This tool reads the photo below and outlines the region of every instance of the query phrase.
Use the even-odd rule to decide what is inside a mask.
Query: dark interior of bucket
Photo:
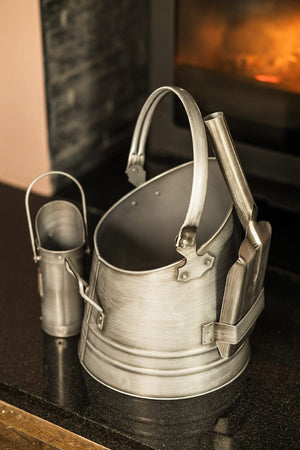
[[[85,239],[83,219],[79,209],[74,205],[66,201],[59,200],[46,203],[39,211],[36,218],[36,231],[39,244],[43,249],[51,251],[66,251],[77,248],[83,245]]]
[[[174,170],[156,179],[133,192],[108,212],[99,226],[96,238],[96,245],[101,256],[109,263],[122,269],[139,271],[144,270],[149,270],[165,266],[182,259],[181,255],[177,253],[175,246],[175,239],[182,224],[188,207],[192,183],[193,165],[189,163]],[[197,234],[197,248],[207,241],[219,228],[223,222],[231,206],[232,201],[220,170],[214,159],[209,159],[209,171],[207,193],[203,212]]]

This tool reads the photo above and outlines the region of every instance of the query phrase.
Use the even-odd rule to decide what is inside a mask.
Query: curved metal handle
[[[196,237],[197,228],[199,224],[206,196],[208,169],[208,159],[207,142],[205,129],[200,111],[194,99],[188,92],[181,88],[169,86],[165,86],[157,89],[149,96],[141,110],[135,128],[131,145],[126,172],[131,182],[137,186],[141,184],[145,181],[145,172],[143,167],[145,158],[145,145],[152,118],[156,107],[165,95],[171,92],[177,95],[184,107],[188,117],[192,138],[194,162],[193,171],[193,182],[189,205],[184,222],[179,231],[176,241],[176,247],[177,251],[187,258],[193,253],[195,253]]]
[[[257,208],[250,190],[242,168],[236,152],[232,138],[223,112],[217,112],[204,117],[204,122],[209,131],[213,146],[214,151],[225,180],[227,184],[233,200],[239,219],[245,230],[247,230],[250,222],[257,219]]]
[[[39,180],[47,176],[57,175],[61,175],[66,177],[72,180],[77,186],[79,190],[81,195],[82,205],[82,212],[84,224],[85,231],[86,245],[86,251],[89,252],[88,236],[87,219],[86,206],[85,195],[81,185],[73,176],[67,173],[60,171],[51,171],[44,173],[39,176],[32,181],[28,188],[26,192],[25,199],[25,205],[28,224],[31,242],[33,253],[33,258],[36,263],[39,259],[39,257],[36,250],[34,233],[33,229],[31,216],[29,204],[29,199],[32,188]]]

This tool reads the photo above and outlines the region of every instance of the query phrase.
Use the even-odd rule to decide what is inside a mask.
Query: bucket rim
[[[97,242],[97,238],[100,228],[110,213],[124,201],[137,191],[141,190],[158,179],[162,178],[173,172],[178,170],[186,166],[193,164],[193,160],[188,162],[181,164],[151,178],[122,197],[106,211],[99,221],[95,229],[93,238],[94,244],[94,251],[101,262],[112,269],[121,273],[131,275],[150,274],[179,266],[181,266],[185,260],[185,257],[166,265],[152,269],[142,270],[134,270],[124,269],[109,262],[102,256],[99,250]],[[233,210],[233,203],[231,198],[230,206],[220,226],[211,237],[196,250],[198,255],[200,255],[199,251],[207,247],[220,233],[225,226],[232,214]],[[217,162],[216,157],[208,157],[208,160],[211,160]]]
[[[57,255],[64,255],[68,256],[69,255],[85,248],[85,242],[83,242],[83,244],[77,247],[72,248],[67,250],[50,250],[45,248],[40,245],[37,245],[37,249],[43,251],[43,253]]]
[[[79,208],[73,203],[63,199],[56,199],[48,202],[42,205],[39,209],[35,217],[36,244],[38,249],[41,249],[43,252],[56,255],[66,254],[67,255],[80,250],[85,247],[87,243],[86,238],[84,222],[82,214]],[[82,242],[80,245],[67,250],[51,250],[47,249],[41,245],[40,238],[37,225],[38,218],[40,214],[48,205],[55,203],[63,203],[74,209],[79,215],[81,219],[82,231]]]

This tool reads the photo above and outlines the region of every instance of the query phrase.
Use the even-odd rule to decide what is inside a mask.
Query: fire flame
[[[270,75],[269,75],[258,74],[253,77],[257,80],[257,81],[274,84],[279,84],[281,81],[279,77],[278,76]]]
[[[300,19],[300,10],[274,11],[272,15],[264,12],[251,15],[238,21],[226,21],[216,12],[207,14],[195,28],[193,43],[189,38],[185,43],[179,44],[176,63],[181,64],[196,65],[200,67],[237,75],[252,81],[268,83],[281,89],[300,93],[300,46],[299,41]]]

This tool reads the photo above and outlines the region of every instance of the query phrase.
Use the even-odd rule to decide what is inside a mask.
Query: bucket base
[[[83,360],[80,358],[82,364],[85,369],[92,377],[105,386],[118,392],[131,396],[148,399],[167,400],[175,400],[195,397],[210,393],[226,386],[240,376],[247,366],[250,358],[250,349],[249,342],[247,339],[238,350],[231,358],[223,359],[219,355],[217,349],[212,350],[214,354],[215,358],[208,363],[192,367],[188,365],[185,357],[185,367],[171,370],[146,368],[127,364],[114,359],[112,357],[97,350],[88,341],[85,348]],[[196,355],[192,355],[193,360]]]

